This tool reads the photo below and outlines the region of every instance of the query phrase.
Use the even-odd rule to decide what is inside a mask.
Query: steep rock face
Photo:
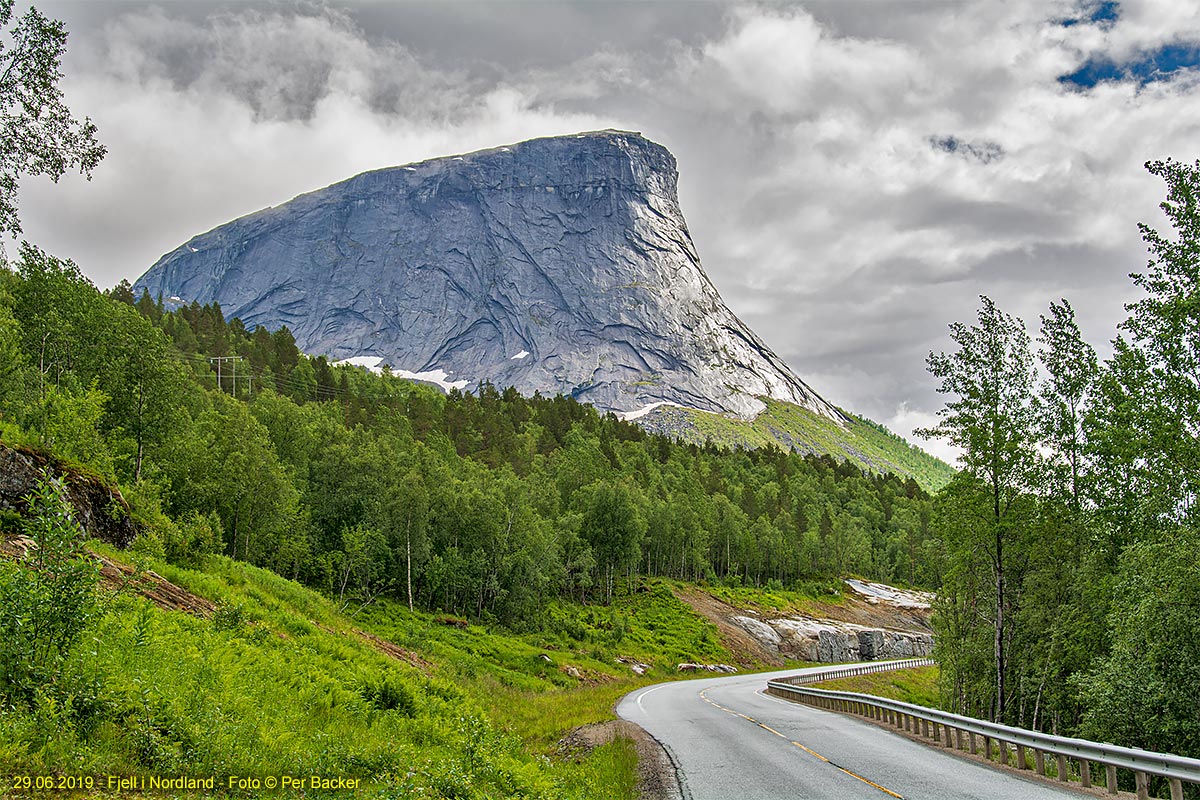
[[[703,271],[678,204],[676,161],[666,149],[632,132],[604,131],[545,139],[367,173],[229,223],[197,237],[160,259],[137,283],[134,290],[190,302],[219,302],[228,317],[240,317],[247,326],[290,327],[303,350],[340,359],[370,357],[401,372],[441,377],[444,383],[470,388],[485,380],[526,393],[566,394],[604,409],[637,414],[653,404],[669,403],[750,417],[762,410],[761,395],[791,402],[840,421],[840,413],[811,390],[751,331],[729,311]]]
[[[765,619],[743,615],[731,618],[735,623],[769,649],[789,658],[830,663],[922,657],[927,657],[932,653],[934,641],[932,635],[921,631],[902,631],[873,628],[847,622],[799,616]]]

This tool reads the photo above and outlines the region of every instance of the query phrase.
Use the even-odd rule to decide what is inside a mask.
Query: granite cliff
[[[485,380],[526,393],[563,394],[634,418],[664,403],[751,418],[764,409],[761,397],[787,401],[842,425],[845,417],[804,384],[724,303],[703,270],[678,203],[676,161],[666,149],[635,133],[612,130],[543,139],[366,173],[231,222],[196,237],[160,259],[134,287],[177,302],[220,303],[227,317],[239,317],[249,327],[290,328],[303,351],[374,366],[387,365],[398,373],[468,390]]]

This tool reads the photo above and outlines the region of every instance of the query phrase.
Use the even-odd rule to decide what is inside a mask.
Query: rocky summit
[[[804,384],[724,303],[704,272],[678,203],[676,161],[665,148],[635,133],[611,130],[549,138],[368,172],[226,224],[198,236],[161,258],[134,287],[176,302],[219,303],[227,316],[274,330],[287,325],[304,351],[376,367],[386,365],[395,373],[469,390],[484,381],[526,393],[564,394],[632,418],[664,403],[751,418],[763,409],[762,397],[784,400],[840,422],[843,415]]]

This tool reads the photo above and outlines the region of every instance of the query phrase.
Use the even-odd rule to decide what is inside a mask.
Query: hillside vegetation
[[[216,613],[166,611],[139,594],[140,572],[120,584],[104,584],[75,638],[31,685],[9,685],[10,701],[0,708],[0,761],[6,775],[61,775],[90,777],[91,795],[127,795],[106,784],[108,775],[220,777],[228,794],[256,797],[268,777],[357,779],[357,796],[390,797],[628,798],[636,776],[631,747],[621,740],[598,748],[583,759],[557,757],[556,742],[575,725],[610,718],[615,699],[638,684],[673,675],[675,660],[726,658],[710,625],[688,613],[661,582],[619,597],[607,609],[563,604],[544,634],[515,636],[383,602],[358,618],[348,619],[329,599],[265,570],[220,556],[207,556],[200,567],[183,568],[140,555],[138,565],[215,604]],[[615,660],[616,653],[651,666],[640,679]],[[108,559],[125,560],[128,555],[92,542]],[[6,578],[18,567],[1,561]],[[321,797],[338,792],[317,790],[306,796]],[[247,779],[230,787],[229,776]],[[25,795],[18,784],[4,788]]]
[[[665,406],[655,409],[641,421],[648,430],[677,438],[681,441],[703,445],[711,443],[721,447],[779,448],[804,454],[829,455],[836,459],[844,459],[877,473],[891,473],[916,480],[926,491],[935,492],[945,486],[956,473],[952,467],[878,424],[843,410],[847,422],[843,425],[829,418],[793,404],[762,397],[767,409],[751,421],[692,409]]]
[[[761,585],[823,579],[852,572],[887,581],[933,586],[938,568],[928,533],[930,499],[914,479],[864,471],[854,463],[766,448],[751,451],[677,443],[563,397],[523,397],[512,390],[443,395],[424,385],[299,354],[287,331],[248,330],[212,305],[165,311],[146,296],[135,302],[124,285],[103,296],[71,265],[26,247],[14,272],[0,273],[0,347],[8,356],[0,382],[0,434],[55,453],[121,483],[143,525],[141,548],[179,563],[211,551],[262,566],[327,592],[348,612],[388,595],[409,605],[519,625],[535,619],[555,597],[608,601],[616,578],[644,575]]]

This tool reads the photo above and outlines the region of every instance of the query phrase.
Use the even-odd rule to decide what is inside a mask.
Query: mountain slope
[[[911,476],[925,491],[936,492],[949,483],[955,472],[954,468],[876,423],[853,414],[846,414],[843,424],[788,403],[768,399],[766,409],[753,420],[744,420],[692,409],[676,408],[656,408],[637,421],[646,430],[696,444],[712,443],[721,446],[765,447],[776,446],[784,450],[819,455],[826,454],[858,464],[872,472]]]
[[[632,132],[607,131],[551,138],[370,172],[218,227],[164,256],[136,283],[135,292],[205,304],[214,301],[249,326],[290,327],[302,349],[340,359],[368,357],[401,373],[467,389],[485,380],[526,393],[567,394],[603,409],[635,415],[663,403],[751,418],[764,409],[763,397],[790,402],[843,425],[844,415],[810,389],[726,306],[702,269],[678,204],[676,161],[666,149]]]

